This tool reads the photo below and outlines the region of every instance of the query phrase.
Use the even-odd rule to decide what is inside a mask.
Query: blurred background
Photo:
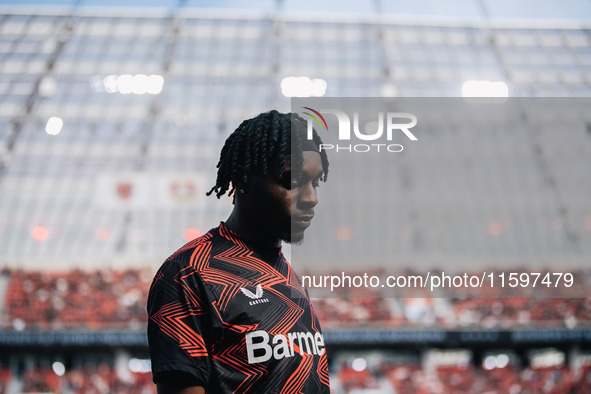
[[[226,218],[231,208],[230,200],[203,196],[213,185],[220,146],[242,120],[273,108],[290,111],[290,97],[453,97],[472,96],[590,98],[591,94],[591,0],[550,1],[458,0],[444,2],[371,0],[363,1],[172,1],[22,1],[0,1],[0,393],[153,393],[145,332],[147,291],[157,267],[176,249]],[[591,298],[371,298],[349,299],[331,298],[314,300],[327,341],[333,391],[337,393],[555,392],[591,392]],[[544,139],[531,138],[499,158],[487,150],[461,152],[490,160],[490,177],[516,163],[547,187],[544,202],[538,209],[539,234],[551,234],[565,252],[576,251],[582,286],[591,285],[588,272],[591,207],[587,199],[565,200],[562,195],[590,195],[591,122],[584,117],[570,125],[567,139],[564,130],[544,130]],[[399,202],[407,220],[393,235],[410,256],[421,247],[406,244],[418,223],[412,220],[412,194]],[[470,165],[452,150],[445,165],[460,177]],[[484,223],[486,236],[501,236],[508,227],[501,217]],[[346,240],[349,232],[336,227],[335,237]],[[562,263],[560,253],[547,262],[556,268]],[[520,160],[507,164],[507,154]],[[429,190],[413,189],[416,197]]]

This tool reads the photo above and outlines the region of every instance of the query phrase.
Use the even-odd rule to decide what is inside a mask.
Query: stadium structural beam
[[[71,12],[66,15],[66,21],[61,30],[57,33],[58,41],[46,64],[45,69],[36,80],[30,93],[25,102],[25,106],[23,112],[11,120],[11,133],[6,144],[6,155],[7,159],[0,162],[0,184],[5,176],[4,175],[9,163],[9,158],[15,146],[24,126],[24,120],[28,118],[32,115],[39,98],[40,87],[44,79],[50,76],[53,71],[55,63],[72,34],[74,30],[75,26],[74,20],[77,8],[79,7],[81,0],[75,0],[72,7]]]

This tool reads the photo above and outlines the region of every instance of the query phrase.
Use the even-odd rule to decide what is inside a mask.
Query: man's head
[[[241,220],[249,220],[249,226],[253,226],[267,237],[276,237],[289,242],[299,242],[313,215],[313,209],[317,202],[315,189],[320,181],[325,181],[328,171],[328,160],[325,152],[318,152],[318,146],[322,143],[317,133],[313,131],[313,141],[307,141],[307,122],[296,114],[283,114],[273,110],[243,122],[227,139],[220,155],[216,185],[207,194],[215,193],[218,198],[225,194],[234,195],[235,211],[238,210]],[[293,228],[290,226],[293,215]]]

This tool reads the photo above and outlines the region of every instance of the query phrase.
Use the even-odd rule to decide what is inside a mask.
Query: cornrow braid
[[[258,173],[264,176],[271,176],[279,179],[283,173],[286,155],[292,155],[292,172],[298,174],[303,167],[302,141],[306,138],[307,122],[297,114],[293,113],[284,114],[273,110],[242,122],[238,128],[228,137],[221,151],[219,161],[216,167],[218,169],[216,183],[206,194],[208,196],[215,192],[217,199],[227,193],[228,196],[235,196],[236,192],[244,190],[252,173]],[[323,173],[321,180],[326,181],[328,172],[329,162],[325,151],[320,151]],[[318,134],[313,129],[313,141],[318,147],[322,142]]]

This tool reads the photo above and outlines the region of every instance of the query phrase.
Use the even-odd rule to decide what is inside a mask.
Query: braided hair
[[[214,192],[218,199],[227,192],[228,196],[235,196],[236,190],[243,191],[248,183],[250,173],[255,173],[280,179],[283,173],[286,155],[292,155],[292,172],[298,175],[303,165],[302,142],[307,136],[307,121],[295,113],[284,114],[273,110],[242,122],[238,128],[228,137],[221,151],[219,158],[216,184],[205,194],[209,196]],[[319,151],[321,158],[323,173],[321,180],[326,181],[329,165],[327,156],[325,151]],[[319,147],[322,142],[315,130],[313,130],[313,142]]]

